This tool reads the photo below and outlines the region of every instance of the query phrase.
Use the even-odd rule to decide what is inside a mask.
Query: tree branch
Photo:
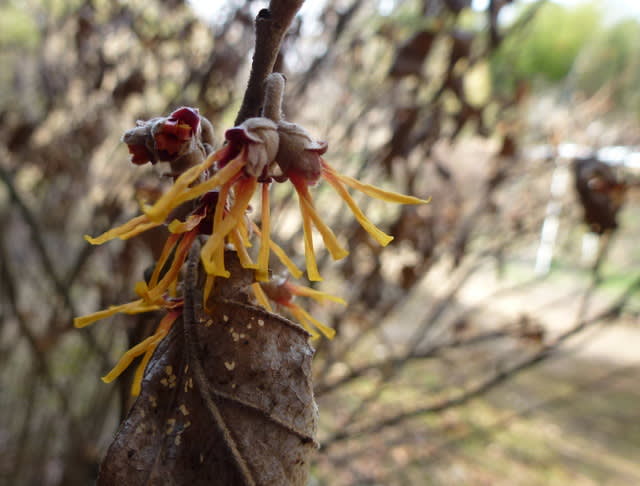
[[[256,39],[251,71],[241,107],[234,123],[238,125],[248,118],[259,116],[263,102],[264,92],[264,83],[267,77],[272,71],[284,37],[294,17],[303,4],[304,0],[271,0],[268,9],[262,9],[258,14],[255,21]]]

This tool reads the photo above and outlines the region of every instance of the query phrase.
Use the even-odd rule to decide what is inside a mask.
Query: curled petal
[[[385,190],[372,185],[363,183],[351,177],[339,173],[324,161],[322,161],[323,171],[326,179],[327,175],[332,176],[347,185],[372,197],[388,202],[404,204],[426,204],[430,202],[430,199],[426,200]]]
[[[153,304],[147,304],[141,299],[117,306],[112,306],[107,309],[83,316],[74,318],[74,326],[77,328],[82,328],[104,318],[110,317],[118,313],[135,314],[147,312],[159,309],[160,306]]]
[[[102,378],[103,382],[108,383],[112,382],[126,370],[135,358],[143,354],[145,355],[141,364],[136,371],[132,387],[132,395],[137,396],[140,391],[140,387],[144,371],[153,353],[160,341],[164,338],[175,321],[182,311],[174,312],[176,311],[167,314],[161,321],[154,334],[130,349],[122,356],[114,368],[106,375]]]
[[[286,285],[292,295],[308,297],[320,302],[324,302],[328,300],[344,305],[346,305],[346,301],[339,297],[307,287],[298,285],[287,281],[284,285]]]
[[[320,335],[312,328],[317,328],[323,335],[329,339],[333,339],[335,336],[335,330],[325,325],[311,316],[311,315],[299,306],[293,303],[286,304],[286,306],[290,311],[300,322],[311,335],[314,339]]]
[[[322,279],[319,274],[315,257],[311,228],[311,221],[315,224],[322,236],[326,246],[334,259],[340,259],[345,257],[349,253],[341,247],[332,231],[328,228],[317,214],[313,206],[306,182],[299,175],[291,178],[293,184],[299,197],[300,210],[302,218],[305,248],[305,255],[308,278],[312,281],[321,281]]]
[[[214,176],[207,180],[182,192],[174,201],[170,209],[171,210],[185,202],[196,198],[224,184],[238,175],[242,169],[246,161],[240,156],[232,161],[217,172]]]
[[[223,185],[220,191],[214,214],[213,223],[212,235],[220,228],[226,209],[226,202],[228,199],[231,187],[235,179],[232,179]],[[228,278],[231,274],[225,269],[224,252],[224,245],[220,245],[213,253],[212,261],[213,269],[211,275]]]
[[[142,381],[144,373],[153,354],[158,345],[167,333],[163,333],[151,341],[140,363],[136,369],[131,387],[131,396],[137,396],[140,394]],[[101,379],[105,381],[106,376]]]
[[[141,215],[134,218],[120,226],[112,229],[95,238],[85,234],[84,239],[92,245],[99,245],[115,238],[119,238],[125,240],[137,235],[143,232],[158,226],[163,223],[159,222],[157,223],[152,221],[145,215]]]
[[[385,233],[375,226],[365,215],[338,179],[331,173],[325,172],[325,178],[329,184],[333,187],[340,196],[347,204],[353,213],[360,225],[383,247],[388,245],[393,239],[393,237]]]
[[[176,234],[183,233],[190,231],[197,227],[200,223],[206,216],[206,211],[201,214],[193,214],[189,215],[187,219],[183,222],[176,219],[171,222],[168,227],[168,230],[172,233]]]
[[[185,234],[176,249],[172,265],[166,273],[160,280],[157,286],[150,290],[151,299],[155,301],[156,299],[160,298],[173,282],[177,280],[181,268],[191,247],[193,242],[198,235],[194,232]]]
[[[253,246],[250,240],[250,236],[249,234],[247,222],[247,218],[245,218],[239,223],[238,228],[238,230],[240,235],[242,239],[242,241],[245,247],[250,248]]]
[[[178,279],[179,273],[195,238],[197,237],[196,231],[184,234],[180,242],[177,246],[172,263],[170,267],[155,286],[147,286],[146,282],[138,282],[136,285],[136,292],[143,298],[145,302],[152,303],[157,302],[162,300],[163,295],[172,285]]]

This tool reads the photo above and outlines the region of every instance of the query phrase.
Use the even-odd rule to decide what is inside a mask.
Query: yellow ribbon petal
[[[141,215],[132,219],[120,226],[112,229],[94,238],[88,235],[84,235],[84,239],[93,245],[100,245],[112,239],[117,238],[124,240],[148,230],[161,224],[150,221],[146,215]]]
[[[332,174],[325,172],[325,180],[331,185],[350,208],[359,224],[383,247],[388,245],[393,239],[393,237],[385,233],[374,225],[365,215],[338,179]]]
[[[322,334],[329,339],[333,339],[335,336],[335,330],[325,325],[314,318],[298,305],[290,303],[287,306],[292,313],[300,322],[312,335],[312,337],[318,337],[318,334],[312,328],[314,325]]]
[[[243,216],[248,206],[258,181],[254,178],[246,178],[238,182],[238,188],[236,194],[236,199],[234,205],[218,227],[214,227],[214,231],[201,250],[201,259],[207,273],[216,275],[219,270],[216,266],[220,262],[212,262],[216,250],[224,245],[224,241],[228,234],[236,227]]]
[[[326,247],[334,260],[339,260],[347,256],[350,253],[340,245],[334,233],[322,220],[317,213],[310,199],[305,197],[300,202],[305,205],[309,215],[322,237]]]
[[[148,205],[143,208],[148,217],[154,221],[163,222],[172,210],[180,204],[176,202],[179,198],[199,176],[207,170],[225,154],[229,147],[225,146],[207,157],[202,163],[188,169],[179,176],[169,190],[160,197],[153,205],[149,206]]]
[[[132,383],[131,388],[131,396],[139,396],[141,389],[141,385],[144,373],[153,354],[158,345],[162,340],[165,337],[166,333],[164,333],[152,341],[149,345],[140,363],[136,369]],[[106,377],[102,379],[104,380]]]
[[[269,183],[262,183],[261,206],[261,214],[262,220],[261,224],[262,228],[261,240],[261,244],[258,257],[258,268],[256,272],[256,280],[261,281],[268,281],[269,277],[269,266],[270,244],[270,219],[269,196]]]
[[[171,234],[167,239],[164,246],[160,256],[157,262],[148,285],[152,287],[156,286],[161,272],[165,265],[170,255],[180,238],[180,234]]]
[[[293,294],[299,296],[309,297],[317,301],[322,302],[329,300],[346,306],[346,301],[339,297],[320,291],[307,287],[287,282],[287,285]]]
[[[311,219],[307,212],[307,209],[300,197],[300,208],[302,219],[305,250],[305,258],[308,278],[312,281],[323,281],[319,273],[315,257],[312,235]]]
[[[291,180],[298,195],[299,199],[301,213],[303,217],[303,228],[305,235],[305,256],[307,256],[307,240],[311,241],[311,250],[313,247],[310,231],[308,236],[305,227],[305,219],[310,219],[319,231],[327,248],[334,259],[337,260],[345,257],[349,252],[341,247],[331,229],[324,223],[315,210],[306,182],[302,180],[297,180],[292,178]],[[315,257],[314,255],[312,264],[315,265]],[[307,222],[307,225],[310,229],[310,225]],[[311,276],[309,280],[314,280]]]
[[[429,203],[431,199],[425,200],[410,196],[390,191],[387,191],[372,185],[363,183],[354,178],[341,174],[324,161],[323,162],[323,171],[325,176],[328,174],[332,175],[343,182],[347,185],[372,197],[389,202],[404,204],[425,204]]]
[[[178,180],[167,194],[166,200],[164,195],[157,203],[150,207],[145,205],[144,211],[152,221],[164,221],[172,210],[176,208],[185,202],[196,198],[226,183],[239,173],[246,162],[243,152],[240,156],[230,162],[209,179],[192,187],[184,187],[184,183],[176,190],[173,189],[178,185]]]
[[[245,247],[242,242],[242,238],[239,231],[237,227],[229,234],[229,237],[236,250],[241,266],[246,269],[250,269],[257,270],[259,266],[253,262]]]
[[[206,277],[205,282],[203,293],[203,306],[207,311],[209,310],[207,307],[207,302],[212,291],[214,286],[215,280],[215,276],[213,275],[209,275],[209,273]]]
[[[269,242],[270,248],[274,253],[283,265],[287,268],[289,272],[294,278],[298,279],[302,277],[302,272],[293,262],[286,254],[284,250],[272,240],[270,238]],[[261,236],[261,232],[255,223],[252,223],[252,228],[255,233]]]
[[[157,338],[158,337],[154,335],[147,338],[127,351],[120,359],[113,369],[101,379],[105,383],[110,383],[123,373],[135,358],[145,353]]]
[[[140,393],[142,380],[147,366],[154,352],[158,345],[168,333],[177,318],[180,316],[181,312],[169,312],[160,322],[152,338],[155,338],[148,345],[147,349],[141,362],[137,367],[132,384],[131,391],[132,396],[138,396]]]
[[[118,313],[133,314],[148,312],[159,309],[161,307],[155,304],[147,304],[141,299],[117,306],[111,306],[107,309],[83,316],[74,318],[74,326],[77,328],[81,328],[89,325],[97,321],[114,315]]]
[[[171,266],[155,287],[151,287],[147,295],[150,301],[154,302],[162,298],[163,295],[171,285],[178,277],[181,268],[191,247],[194,240],[198,235],[194,232],[184,234],[176,249],[172,264]]]
[[[175,218],[168,226],[168,231],[173,234],[178,234],[187,232],[192,230],[204,219],[205,215],[203,214],[192,214],[183,222]]]
[[[263,290],[260,284],[256,282],[250,285],[252,289],[255,297],[259,304],[269,312],[273,312],[273,310],[266,295]]]

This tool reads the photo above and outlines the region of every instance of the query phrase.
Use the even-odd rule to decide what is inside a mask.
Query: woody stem
[[[267,77],[273,70],[284,37],[294,17],[303,4],[304,0],[271,0],[268,9],[262,9],[258,14],[255,21],[256,39],[251,71],[241,107],[239,111],[234,124],[238,125],[248,118],[259,116],[264,100],[264,84]]]

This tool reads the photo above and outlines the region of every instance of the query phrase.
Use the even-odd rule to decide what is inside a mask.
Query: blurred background
[[[432,199],[428,206],[398,207],[358,197],[366,213],[396,239],[382,252],[323,184],[313,190],[317,205],[352,255],[334,263],[321,250],[322,289],[347,298],[349,307],[313,307],[312,314],[339,330],[335,341],[316,341],[315,383],[320,412],[319,440],[323,445],[312,467],[312,485],[617,485],[640,484],[640,390],[639,386],[640,239],[640,5],[631,1],[308,0],[286,39],[276,68],[288,76],[285,115],[330,144],[326,159],[340,171],[390,189]],[[138,201],[159,193],[168,182],[163,167],[134,167],[119,136],[137,120],[165,114],[182,105],[195,106],[213,122],[219,141],[237,114],[250,66],[254,17],[265,1],[205,1],[3,0],[0,11],[0,485],[82,485],[94,482],[100,461],[130,403],[126,378],[108,386],[99,381],[126,348],[140,341],[158,320],[155,316],[118,316],[83,330],[73,329],[72,317],[128,301],[160,242],[150,236],[93,247],[82,240],[138,214]],[[277,187],[272,213],[278,242],[297,255],[303,254],[296,200],[287,186]]]

